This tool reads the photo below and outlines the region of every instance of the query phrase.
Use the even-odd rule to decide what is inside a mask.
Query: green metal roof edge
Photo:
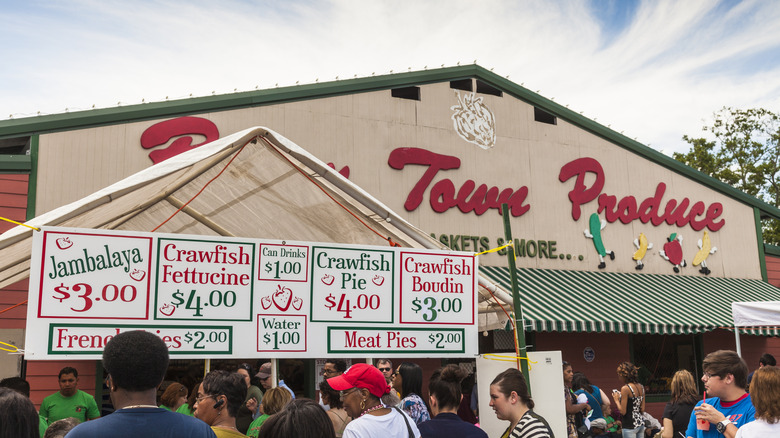
[[[764,253],[767,255],[778,256],[780,256],[780,246],[773,245],[769,244],[765,244],[763,245],[764,249]]]
[[[780,209],[690,167],[553,101],[537,94],[476,64],[317,83],[219,95],[131,105],[114,108],[89,110],[0,121],[0,138],[15,137],[160,118],[269,105],[287,102],[315,99],[469,78],[476,78],[506,93],[636,154],[746,204],[757,208],[766,216],[780,219]]]
[[[30,155],[0,155],[0,172],[29,172],[32,166]]]

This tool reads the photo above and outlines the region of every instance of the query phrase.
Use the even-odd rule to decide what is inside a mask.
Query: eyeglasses
[[[711,374],[707,372],[705,372],[704,371],[703,376],[708,380],[714,377],[721,377],[715,374]]]
[[[198,403],[202,402],[205,399],[212,397],[216,397],[213,395],[198,395],[195,400],[197,404]]]
[[[328,374],[335,374],[337,371],[334,369],[328,369],[326,368],[322,370],[322,373],[323,375]]]
[[[360,388],[350,388],[352,389],[339,391],[339,394],[340,398],[344,398],[349,394],[359,389]]]
[[[377,368],[382,372],[388,372],[392,370],[392,368],[388,367],[386,368]]]

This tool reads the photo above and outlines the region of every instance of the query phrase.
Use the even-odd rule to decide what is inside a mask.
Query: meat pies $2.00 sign
[[[166,344],[172,356],[194,358],[223,357],[363,357],[371,355],[415,357],[466,356],[477,355],[477,258],[470,253],[370,246],[51,227],[45,227],[33,238],[25,351],[27,359],[81,358],[100,359],[105,343],[120,332],[142,329],[158,335]]]

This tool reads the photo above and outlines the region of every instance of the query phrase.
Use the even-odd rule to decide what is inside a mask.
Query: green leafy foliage
[[[674,153],[673,157],[680,162],[731,185],[776,207],[780,207],[780,115],[767,109],[759,108],[745,110],[725,107],[714,114],[714,121],[711,126],[704,126],[702,130],[712,134],[715,139],[693,138],[686,135],[682,138],[692,146],[688,153]],[[780,221],[765,219],[763,223],[764,242],[776,245],[780,245]]]

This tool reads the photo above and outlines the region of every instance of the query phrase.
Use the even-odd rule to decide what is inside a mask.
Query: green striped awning
[[[719,328],[733,328],[731,303],[737,301],[780,301],[780,288],[760,280],[692,276],[517,268],[520,300],[529,330],[555,332],[606,332],[660,334],[687,334],[707,332]],[[508,267],[480,266],[480,271],[508,291],[512,290]],[[740,333],[778,336],[780,332],[776,327],[740,329]]]

